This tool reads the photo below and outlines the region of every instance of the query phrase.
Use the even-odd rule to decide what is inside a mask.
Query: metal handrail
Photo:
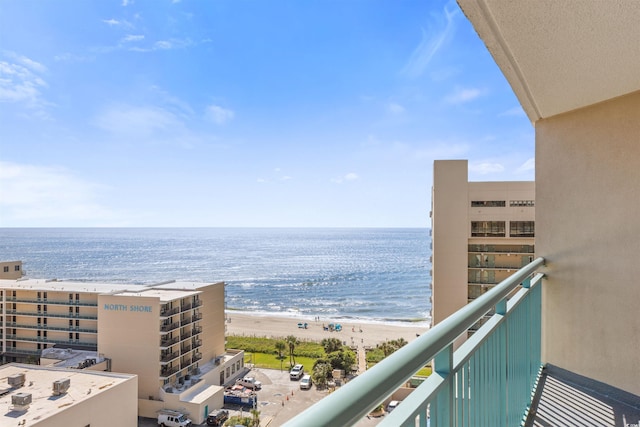
[[[487,292],[451,315],[409,344],[401,348],[364,373],[309,408],[285,424],[290,427],[295,426],[348,426],[354,424],[365,416],[423,367],[425,363],[433,359],[473,325],[487,312],[504,300],[515,289],[545,263],[543,258],[539,258],[522,268]]]

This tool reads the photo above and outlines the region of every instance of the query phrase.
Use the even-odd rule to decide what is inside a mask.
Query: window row
[[[506,221],[471,221],[471,237],[506,237]],[[509,237],[535,237],[535,221],[510,221],[509,230]]]
[[[506,200],[501,200],[483,201],[471,200],[471,207],[506,207]],[[509,207],[535,207],[535,201],[533,200],[509,200]]]

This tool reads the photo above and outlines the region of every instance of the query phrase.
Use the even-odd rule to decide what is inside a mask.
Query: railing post
[[[496,422],[498,426],[508,426],[508,422],[506,414],[507,410],[508,392],[507,382],[508,358],[509,345],[513,345],[509,341],[509,319],[499,325],[495,332],[496,336],[496,342],[497,374],[497,385],[498,395],[495,402],[497,406],[496,411]],[[508,316],[507,309],[507,299],[505,298],[498,303],[495,310],[497,315]]]
[[[434,371],[444,379],[444,385],[438,394],[433,405],[435,411],[429,411],[433,422],[432,426],[437,427],[453,427],[455,424],[454,415],[455,385],[454,380],[456,376],[452,374],[453,366],[453,343],[451,343],[435,356],[434,362]]]

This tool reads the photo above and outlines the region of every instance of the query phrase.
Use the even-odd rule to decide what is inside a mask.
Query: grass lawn
[[[289,371],[291,367],[288,355],[281,360],[275,354],[259,353],[245,353],[245,364],[252,363],[257,367],[278,370]],[[313,368],[316,358],[300,356],[295,356],[295,362],[305,365],[305,371],[309,371]]]

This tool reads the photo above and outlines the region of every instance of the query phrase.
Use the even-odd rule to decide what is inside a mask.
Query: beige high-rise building
[[[535,216],[535,183],[531,181],[487,182],[468,182],[468,160],[439,160],[434,162],[431,221],[432,231],[432,324],[437,324],[472,300],[478,297],[520,268],[532,261],[534,256]]]
[[[243,374],[244,367],[243,352],[225,350],[224,283],[171,282],[148,286],[93,283],[20,278],[0,280],[0,353],[4,362],[27,361],[73,368],[113,371],[137,375],[139,416],[154,417],[159,409],[181,409],[189,413],[194,422],[201,423],[210,411],[223,406],[224,386]],[[84,360],[77,360],[78,353],[81,357],[85,350]]]

